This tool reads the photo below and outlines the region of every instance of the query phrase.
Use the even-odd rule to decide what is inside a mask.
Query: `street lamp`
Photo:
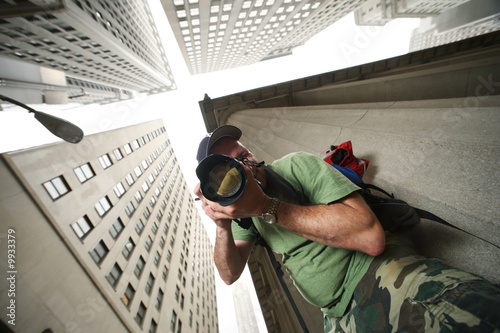
[[[31,113],[34,113],[36,119],[51,132],[58,137],[66,141],[74,144],[79,143],[82,139],[84,135],[83,131],[77,126],[65,120],[33,109],[22,103],[10,98],[0,94],[0,99],[11,103],[19,106],[27,110]]]

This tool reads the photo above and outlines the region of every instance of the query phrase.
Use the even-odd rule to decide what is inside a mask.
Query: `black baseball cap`
[[[197,159],[200,163],[204,158],[208,156],[210,150],[215,143],[222,138],[226,137],[230,137],[238,141],[241,138],[242,132],[238,127],[231,125],[222,125],[216,129],[211,133],[201,140],[197,154]]]

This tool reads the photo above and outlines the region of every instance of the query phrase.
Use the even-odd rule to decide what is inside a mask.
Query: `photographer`
[[[445,327],[453,331],[459,328],[475,328],[484,333],[500,329],[500,317],[497,313],[500,306],[500,291],[479,277],[447,266],[437,260],[427,259],[415,253],[406,239],[399,235],[386,232],[358,192],[359,188],[318,157],[305,153],[292,153],[264,167],[239,141],[242,132],[234,126],[224,124],[200,142],[197,158],[199,162],[213,154],[222,154],[240,160],[247,179],[245,189],[234,203],[224,205],[206,198],[199,183],[194,192],[201,199],[203,210],[217,225],[214,259],[221,277],[228,285],[237,280],[242,272],[257,238],[254,230],[242,228],[232,220],[250,217],[261,236],[274,251],[283,255],[283,261],[298,290],[308,302],[321,308],[325,316],[325,332],[336,331],[362,332],[367,331],[439,331]],[[282,189],[275,186],[277,177],[282,177],[304,196],[300,205],[290,199]]]

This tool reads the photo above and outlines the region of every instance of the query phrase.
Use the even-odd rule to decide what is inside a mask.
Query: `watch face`
[[[264,214],[263,218],[266,223],[270,224],[274,224],[275,222],[275,217],[271,214]]]

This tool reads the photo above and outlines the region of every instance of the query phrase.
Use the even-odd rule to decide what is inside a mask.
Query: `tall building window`
[[[158,266],[159,264],[159,263],[161,256],[159,252],[157,251],[155,256],[154,261],[155,266]]]
[[[158,295],[156,299],[155,307],[159,310],[160,310],[162,303],[164,295],[164,293],[161,288],[160,288],[158,292]]]
[[[140,191],[137,191],[135,195],[134,196],[138,204],[139,203],[142,201],[143,197]]]
[[[95,176],[95,173],[92,168],[89,162],[74,169],[74,171],[77,177],[81,183],[83,183],[89,179]]]
[[[151,248],[152,244],[152,240],[150,236],[148,236],[145,242],[145,247],[147,250],[149,252]]]
[[[136,265],[134,272],[137,277],[140,277],[141,274],[145,264],[145,262],[142,256],[140,256]]]
[[[149,166],[146,160],[143,160],[141,163],[142,166],[145,171],[148,167]]]
[[[107,277],[108,280],[110,284],[114,287],[115,287],[117,283],[123,272],[119,265],[116,262],[113,267]]]
[[[126,205],[125,209],[126,215],[130,217],[135,211],[135,207],[132,201],[131,201]]]
[[[134,180],[131,174],[129,173],[125,178],[129,186],[131,186],[134,182]]]
[[[133,141],[133,145],[135,149],[141,148],[140,147],[140,145],[138,140],[137,139]]]
[[[101,217],[105,215],[112,207],[111,203],[108,197],[106,196],[99,200],[99,201],[95,206],[95,208],[97,212]]]
[[[129,238],[129,239],[125,245],[122,251],[122,253],[127,260],[130,256],[130,255],[134,249],[135,248],[135,244],[131,238]]]
[[[74,223],[71,226],[79,238],[82,239],[93,229],[93,226],[87,216],[87,214],[79,219]]]
[[[137,233],[138,234],[140,235],[141,234],[143,229],[144,229],[144,224],[140,218],[136,225],[135,229]]]
[[[169,271],[167,266],[165,265],[162,272],[162,276],[163,280],[166,280]]]
[[[153,318],[151,321],[150,330],[149,328],[149,333],[156,333],[157,329],[157,324]]]
[[[119,198],[126,192],[125,188],[121,182],[120,182],[114,187],[114,191],[118,198]]]
[[[117,160],[120,160],[124,158],[124,157],[120,149],[121,148],[118,148],[113,151],[113,152]]]
[[[133,151],[129,143],[128,143],[123,146],[127,154],[127,155],[132,153]]]
[[[122,231],[124,228],[124,226],[120,218],[118,217],[112,225],[109,230],[110,233],[113,238],[116,239]]]
[[[141,302],[136,315],[135,319],[138,325],[142,327],[142,324],[145,316],[146,310],[146,309],[145,305]]]
[[[155,279],[153,275],[150,272],[148,279],[146,283],[145,290],[148,295],[152,294],[151,293],[152,288],[154,284]]]
[[[112,164],[109,154],[106,153],[98,158],[98,159],[100,163],[103,168],[104,169],[105,169],[111,166]]]
[[[175,328],[177,319],[177,315],[175,311],[173,309],[172,313],[172,317],[170,327],[171,332],[175,332]]]
[[[90,253],[90,254],[94,260],[97,264],[100,264],[106,255],[109,251],[109,250],[103,241],[101,240],[96,246]]]
[[[141,166],[137,166],[134,168],[134,172],[136,176],[136,177],[140,177],[142,175],[142,171],[140,167]]]
[[[130,303],[132,300],[135,294],[135,290],[132,286],[131,284],[128,284],[124,294],[122,295],[121,299],[125,306],[128,308],[130,307]]]
[[[69,192],[71,190],[69,186],[62,175],[57,177],[56,177],[42,184],[47,191],[53,200],[57,200],[58,199]]]

